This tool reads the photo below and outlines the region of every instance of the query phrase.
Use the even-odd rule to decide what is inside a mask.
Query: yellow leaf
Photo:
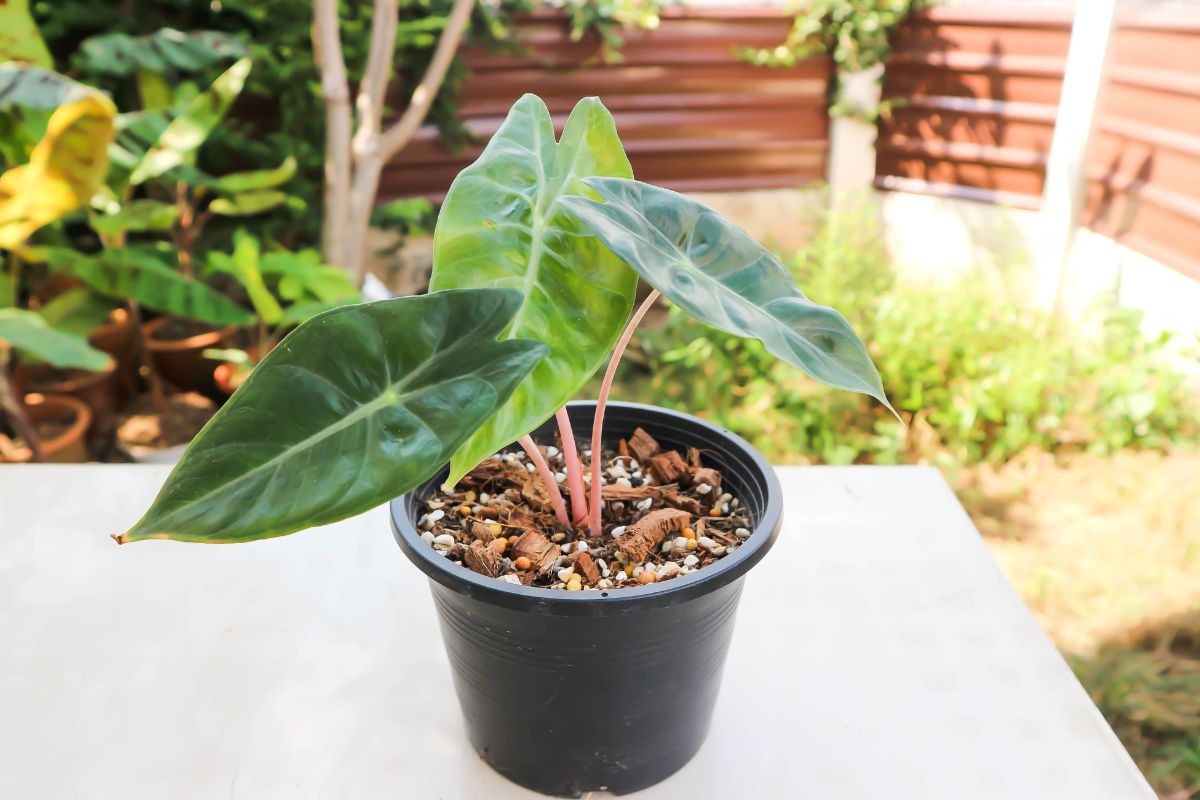
[[[107,97],[95,92],[57,108],[50,118],[45,135],[32,151],[28,164],[11,168],[0,176],[0,248],[11,249],[18,247],[37,229],[86,204],[96,192],[108,169],[108,148],[113,136],[116,108]]]

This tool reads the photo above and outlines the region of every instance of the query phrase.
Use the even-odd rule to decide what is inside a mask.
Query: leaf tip
[[[128,544],[130,541],[128,532],[125,533],[109,535],[118,545]]]

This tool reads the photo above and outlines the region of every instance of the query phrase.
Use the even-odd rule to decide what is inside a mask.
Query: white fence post
[[[854,117],[832,116],[830,120],[830,148],[827,178],[835,196],[851,192],[870,189],[873,185],[875,173],[875,142],[877,130],[875,125]],[[840,96],[843,105],[870,112],[879,106],[881,92],[879,80],[883,70],[881,63],[867,69],[855,72],[843,72],[839,74]]]
[[[1040,213],[1042,229],[1036,258],[1037,274],[1036,296],[1039,303],[1061,314],[1069,279],[1069,256],[1087,193],[1086,165],[1103,84],[1117,0],[1080,0],[1076,4],[1058,111],[1048,160]]]

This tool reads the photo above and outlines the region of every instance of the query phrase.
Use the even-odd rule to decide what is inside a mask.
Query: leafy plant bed
[[[427,510],[417,521],[422,540],[452,561],[481,574],[512,583],[571,591],[610,589],[652,584],[696,571],[735,551],[751,534],[751,522],[739,499],[722,490],[721,473],[702,464],[700,449],[665,450],[640,426],[629,440],[620,439],[618,449],[601,454],[606,483],[602,488],[602,536],[592,536],[585,524],[566,530],[558,524],[533,462],[521,451],[493,455],[467,474],[454,492],[438,492],[424,502]],[[565,483],[567,467],[559,438],[558,445],[540,448],[559,484]]]

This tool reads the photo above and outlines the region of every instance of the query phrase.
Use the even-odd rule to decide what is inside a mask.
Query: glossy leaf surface
[[[202,542],[238,542],[277,536],[353,516],[412,489],[434,474],[466,438],[498,409],[546,350],[539,342],[496,339],[520,307],[520,294],[511,290],[463,290],[343,307],[320,315],[295,330],[256,367],[246,381],[190,445],[146,515],[118,541],[160,538]]]
[[[581,198],[564,198],[564,205],[582,220],[607,246],[671,301],[699,320],[734,335],[761,340],[770,352],[826,385],[868,394],[891,408],[865,344],[842,315],[830,307],[819,305],[806,298],[785,266],[741,228],[703,204],[672,191],[631,180],[600,178],[585,181],[605,202]]]
[[[187,319],[197,320],[218,326],[251,324],[254,320],[253,315],[224,295],[201,282],[187,277],[178,272],[171,260],[172,254],[169,250],[147,245],[138,245],[118,249],[106,250],[94,255],[81,253],[67,248],[40,248],[51,266],[81,280],[97,292],[117,299],[132,298],[147,308]]]
[[[505,336],[540,340],[550,348],[547,357],[515,392],[510,403],[472,437],[452,459],[449,481],[453,482],[491,454],[541,424],[581,389],[605,358],[621,332],[631,310],[638,277],[588,233],[559,203],[573,194],[591,194],[580,179],[598,175],[629,177],[631,172],[611,116],[596,97],[582,100],[571,113],[558,143],[548,110],[539,98],[527,94],[518,101],[477,161],[459,174],[449,190],[436,224],[431,289],[500,286],[519,289],[525,300]]]
[[[54,329],[36,312],[14,308],[0,309],[0,340],[19,352],[61,368],[75,368],[96,371],[106,369],[110,362],[108,355],[90,346],[84,338]]]
[[[290,180],[296,174],[297,160],[289,155],[279,166],[271,169],[232,173],[207,181],[207,186],[218,193],[234,194],[244,192],[276,188]]]
[[[217,198],[210,203],[209,209],[212,213],[224,216],[236,217],[257,215],[280,205],[287,201],[288,197],[286,193],[276,190],[254,190]]]

